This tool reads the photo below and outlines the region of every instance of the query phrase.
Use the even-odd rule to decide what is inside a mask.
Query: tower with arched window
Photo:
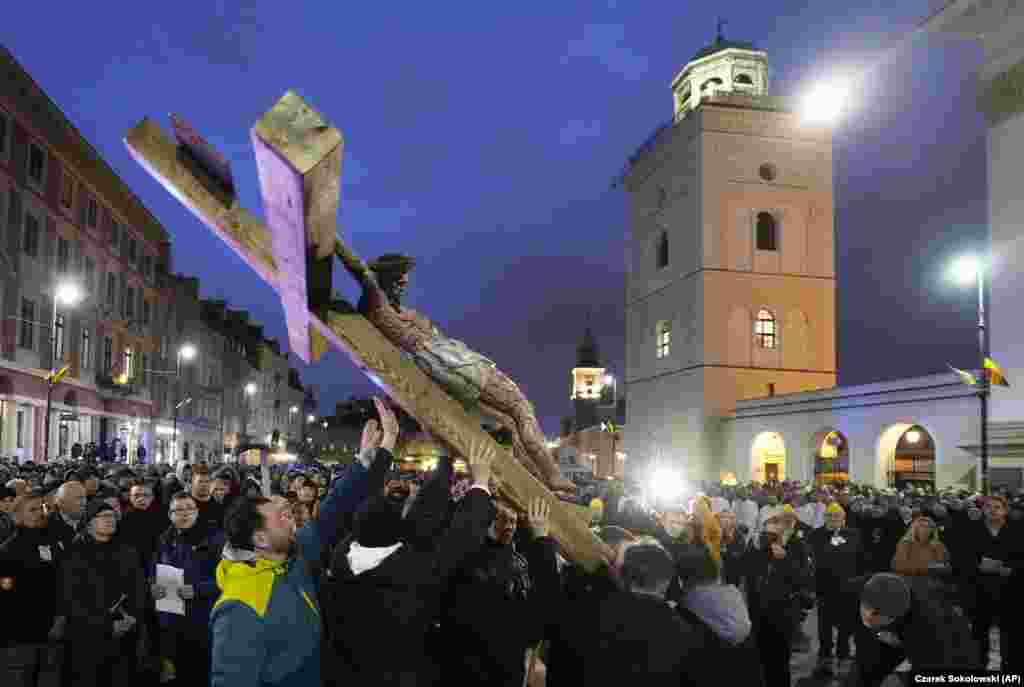
[[[656,462],[680,464],[692,478],[719,478],[722,430],[740,400],[833,387],[836,381],[832,142],[830,129],[804,123],[786,100],[769,94],[768,55],[753,44],[719,37],[695,54],[672,81],[673,119],[642,145],[630,159],[621,182],[629,195],[631,216],[626,303],[626,389],[630,400],[624,438],[630,469],[647,470]]]

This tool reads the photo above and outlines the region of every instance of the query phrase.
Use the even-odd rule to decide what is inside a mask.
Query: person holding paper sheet
[[[184,615],[160,611],[160,645],[164,675],[174,674],[184,684],[197,686],[207,684],[209,680],[210,635],[208,625],[213,604],[219,593],[216,582],[216,571],[225,539],[221,530],[197,524],[199,512],[196,503],[188,493],[180,492],[171,498],[169,506],[170,527],[161,535],[150,575],[156,579],[156,565],[163,565],[184,571],[184,586],[170,591],[156,582],[152,586],[153,597],[159,602],[170,593],[184,602]]]

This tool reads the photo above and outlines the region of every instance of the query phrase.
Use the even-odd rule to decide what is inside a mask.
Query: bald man
[[[85,488],[81,482],[72,480],[64,483],[57,490],[55,503],[57,511],[49,520],[48,529],[61,551],[66,551],[70,545],[85,509],[87,500]]]

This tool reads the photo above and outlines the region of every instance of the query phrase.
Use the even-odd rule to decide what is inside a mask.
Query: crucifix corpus
[[[571,560],[591,570],[609,557],[610,552],[592,533],[579,507],[560,501],[550,492],[571,488],[560,474],[537,422],[533,408],[514,382],[488,359],[442,333],[426,317],[400,303],[415,259],[396,253],[365,263],[336,235],[343,142],[342,134],[291,90],[257,121],[250,133],[258,169],[266,223],[239,205],[229,164],[181,118],[171,115],[175,143],[148,117],[128,131],[124,141],[133,157],[278,292],[284,307],[291,351],[307,363],[317,361],[330,345],[343,350],[362,372],[456,455],[467,456],[480,451],[496,451],[493,469],[502,495],[523,512],[532,498],[543,497],[551,503],[551,532]],[[363,290],[358,308],[333,295],[332,270],[337,257]],[[512,434],[512,450],[502,447],[482,428],[481,416],[489,416]]]

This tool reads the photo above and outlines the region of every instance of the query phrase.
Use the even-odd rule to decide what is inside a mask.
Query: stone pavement
[[[818,646],[817,629],[817,615],[816,610],[812,610],[803,626],[803,631],[810,640],[808,648],[801,650],[794,650],[791,665],[792,674],[794,687],[841,687],[846,676],[845,672],[836,676],[823,676],[814,674],[817,663]],[[994,669],[1000,666],[998,629],[993,628],[990,638],[991,649],[989,659],[989,668]],[[883,687],[902,687],[902,683],[897,676],[892,676],[884,682]],[[905,662],[897,669],[904,672],[910,668]]]

